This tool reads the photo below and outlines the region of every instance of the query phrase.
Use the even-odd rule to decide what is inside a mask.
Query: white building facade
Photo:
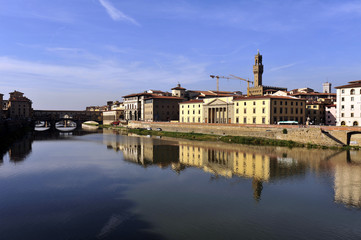
[[[361,80],[353,81],[349,82],[349,84],[341,86],[335,87],[337,89],[336,116],[336,126],[360,126],[361,122]]]

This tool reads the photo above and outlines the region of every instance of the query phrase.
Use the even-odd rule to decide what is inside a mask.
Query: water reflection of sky
[[[360,222],[361,157],[359,152],[346,152],[249,146],[142,137],[130,137],[109,133],[78,136],[64,136],[50,140],[43,138],[29,138],[14,145],[4,157],[0,170],[0,235],[10,239],[119,239],[163,239],[231,239],[235,238],[272,239],[310,239],[318,237],[322,239],[357,239],[361,238]]]

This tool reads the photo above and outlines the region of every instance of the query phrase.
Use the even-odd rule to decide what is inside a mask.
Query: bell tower
[[[259,50],[258,51],[257,55],[255,55],[255,63],[253,67],[254,79],[254,87],[261,86],[262,86],[262,78],[263,70],[262,59],[262,55],[260,55]]]

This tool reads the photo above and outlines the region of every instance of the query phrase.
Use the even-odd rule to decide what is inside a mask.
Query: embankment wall
[[[209,134],[222,135],[257,137],[282,140],[291,140],[297,142],[306,144],[309,143],[327,146],[341,146],[347,144],[347,133],[351,131],[358,131],[361,133],[361,127],[344,127],[322,126],[298,126],[266,125],[222,124],[187,123],[159,122],[146,122],[132,121],[128,123],[128,128],[147,128],[149,127],[153,129],[160,128],[164,131],[179,132],[189,132]],[[361,134],[354,134],[351,138],[351,144],[349,145],[361,146]],[[283,134],[283,129],[287,129],[287,134]]]

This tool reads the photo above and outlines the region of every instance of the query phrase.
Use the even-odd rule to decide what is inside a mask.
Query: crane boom
[[[220,76],[216,75],[218,76],[212,75],[209,76],[212,78],[216,78],[217,80],[217,95],[219,91],[219,78],[230,79],[232,79],[230,77]]]
[[[255,82],[248,80],[250,79],[246,79],[230,74],[231,77],[222,76],[214,75],[210,75],[211,78],[216,78],[217,82],[217,95],[219,91],[219,78],[227,79],[231,79],[242,80],[247,82],[247,96],[251,95],[249,93],[249,83],[253,83],[252,84]]]
[[[253,83],[255,82],[248,80],[250,79],[244,79],[240,77],[230,74],[230,76],[231,76],[236,79],[242,80],[247,82],[247,96],[251,95],[249,93],[249,83],[255,84]]]

